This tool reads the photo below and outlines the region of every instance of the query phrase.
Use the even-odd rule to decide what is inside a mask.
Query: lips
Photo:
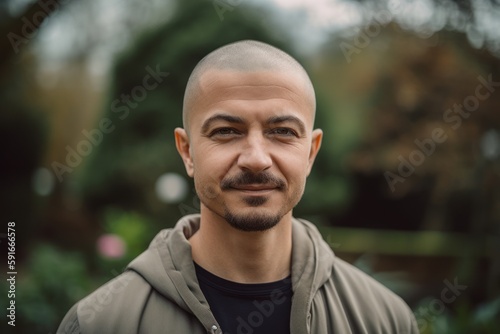
[[[233,189],[244,191],[257,192],[262,191],[266,191],[273,190],[277,189],[277,187],[273,185],[252,184],[251,184],[249,185],[241,185],[233,187]]]
[[[274,186],[266,185],[243,185],[231,188],[242,193],[246,195],[252,195],[261,196],[270,194],[273,191],[278,189]]]

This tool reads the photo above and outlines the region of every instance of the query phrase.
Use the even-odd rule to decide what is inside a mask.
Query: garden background
[[[326,134],[303,198],[293,214],[315,222],[337,255],[361,268],[404,298],[414,311],[421,333],[500,333],[500,4],[494,0],[347,1],[255,0],[131,0],[55,1],[8,0],[0,2],[0,153],[1,291],[1,333],[55,333],[64,314],[75,302],[122,271],[128,262],[142,252],[160,229],[171,227],[182,215],[199,212],[199,201],[174,146],[173,129],[181,125],[182,95],[190,72],[202,57],[219,46],[242,39],[256,39],[277,46],[297,58],[309,72],[315,86],[318,103],[316,123]],[[16,327],[8,325],[8,237],[8,222],[15,222]]]

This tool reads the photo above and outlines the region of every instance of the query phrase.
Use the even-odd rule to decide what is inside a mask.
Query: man
[[[272,333],[314,334],[349,333],[418,333],[412,313],[402,300],[370,277],[335,256],[312,223],[292,218],[292,210],[302,196],[306,181],[321,144],[322,130],[313,128],[315,113],[315,93],[308,75],[298,62],[285,53],[269,45],[254,41],[241,41],[215,50],[199,62],[189,79],[184,97],[183,116],[184,128],[175,129],[176,145],[189,176],[194,178],[195,187],[201,202],[201,215],[185,216],[173,229],[163,230],[154,239],[149,249],[132,262],[124,273],[78,303],[70,310],[61,324],[58,333],[222,333],[229,334]]]

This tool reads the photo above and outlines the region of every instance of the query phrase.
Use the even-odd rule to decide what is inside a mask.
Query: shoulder
[[[57,334],[80,334],[80,330],[77,313],[77,308],[78,304],[75,304],[67,313],[61,323],[56,333]]]
[[[377,333],[381,332],[404,333],[417,333],[415,319],[411,310],[405,302],[396,294],[371,277],[354,266],[336,257],[335,259],[331,277],[324,287],[327,292],[335,294],[345,313],[346,318],[352,323],[357,324],[362,328],[370,328],[369,332]]]
[[[70,309],[61,323],[57,333],[71,333],[71,334],[100,331],[111,325],[123,323],[129,324],[140,319],[134,319],[140,312],[136,309],[142,306],[145,299],[147,299],[150,293],[151,287],[140,275],[133,271],[126,271],[105,284],[77,303]]]
[[[353,265],[352,265],[337,257],[336,256],[332,274],[332,279],[339,288],[351,294],[364,296],[363,300],[373,295],[389,303],[398,303],[402,302],[402,299],[375,279]]]
[[[137,303],[140,298],[145,298],[149,293],[151,287],[140,275],[133,271],[126,271],[105,284],[96,290],[78,303],[78,316],[81,327],[85,323],[90,323],[97,319],[98,315],[102,318],[106,318],[113,315],[131,302]]]

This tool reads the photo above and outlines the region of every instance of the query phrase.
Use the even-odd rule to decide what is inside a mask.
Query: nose
[[[272,160],[268,150],[267,144],[265,139],[262,134],[257,134],[248,134],[247,140],[243,145],[242,150],[238,158],[237,165],[242,169],[250,171],[255,173],[264,171],[272,166]]]

